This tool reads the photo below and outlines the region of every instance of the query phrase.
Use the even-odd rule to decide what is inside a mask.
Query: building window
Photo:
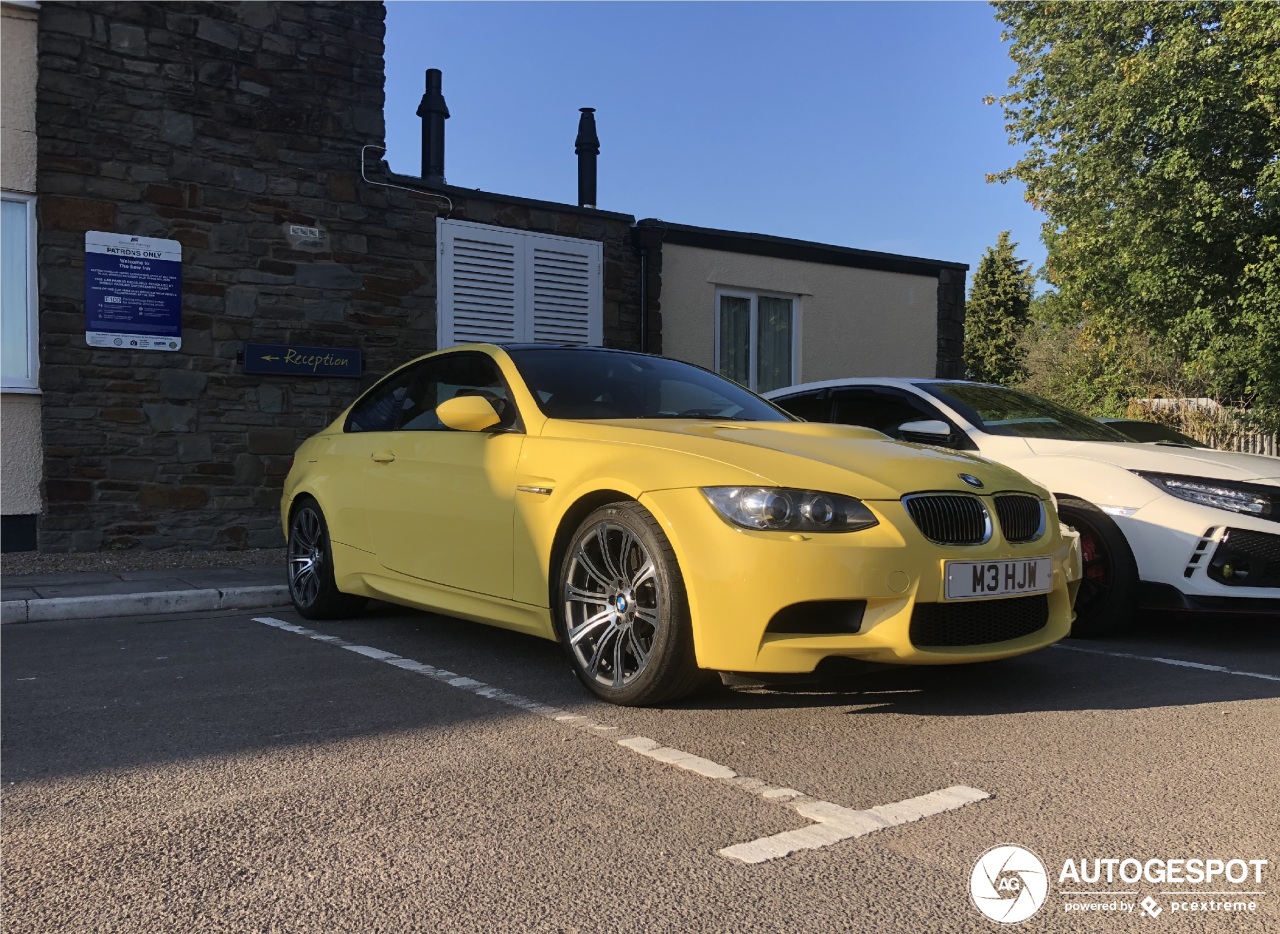
[[[717,290],[716,344],[716,367],[720,374],[754,391],[761,393],[793,384],[796,370],[795,354],[797,343],[795,339],[797,301],[796,297],[723,289]]]
[[[603,243],[460,221],[437,220],[439,294],[438,317],[438,348],[473,342],[522,342],[599,345],[603,343]]]
[[[38,387],[38,342],[35,284],[35,200],[32,196],[5,192],[0,207],[0,357],[0,387],[5,391],[36,391]]]

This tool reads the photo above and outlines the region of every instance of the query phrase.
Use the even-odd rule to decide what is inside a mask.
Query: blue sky
[[[415,2],[388,2],[386,47],[388,159],[394,171],[416,176],[420,170],[420,120],[415,116],[426,68],[440,68],[451,117],[446,124],[445,179],[453,185],[559,202],[576,201],[576,161],[573,146],[580,106],[595,106],[602,151],[599,162],[599,207],[643,217],[968,263],[971,277],[983,252],[1003,229],[1011,229],[1020,257],[1042,265],[1041,216],[1024,202],[1021,185],[988,184],[983,176],[1011,165],[1019,152],[1008,144],[999,107],[983,105],[983,95],[1002,93],[1012,72],[991,7],[978,2],[814,3],[596,3]]]

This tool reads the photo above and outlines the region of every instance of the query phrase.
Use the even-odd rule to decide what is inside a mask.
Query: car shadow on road
[[[690,704],[710,708],[795,707],[849,705],[857,715],[888,713],[927,716],[979,716],[1043,711],[1126,710],[1280,698],[1280,626],[1258,617],[1216,618],[1152,615],[1141,617],[1120,637],[1096,640],[1066,640],[1058,646],[1007,660],[966,665],[930,666],[870,665],[833,658],[812,676],[777,679],[740,678],[733,688],[691,699]]]
[[[834,658],[814,675],[770,679],[769,684],[748,676],[732,687],[712,686],[689,698],[663,705],[673,711],[832,707],[849,706],[857,714],[898,713],[928,716],[962,716],[1102,709],[1127,710],[1280,698],[1280,628],[1255,618],[1207,618],[1183,616],[1141,617],[1121,638],[1067,641],[1054,647],[1004,661],[966,665],[924,666],[868,665]],[[403,610],[389,607],[374,643],[406,655],[448,665],[537,699],[609,720],[611,707],[595,700],[573,680],[559,646],[507,631],[460,623],[427,614],[405,616]],[[1278,680],[1161,663],[1148,658],[1166,658],[1273,677]]]
[[[1258,618],[1151,616],[1139,617],[1121,638],[1065,641],[1058,646],[999,662],[935,666],[874,665],[832,658],[814,674],[762,680],[748,675],[732,687],[712,685],[689,698],[662,706],[683,711],[850,706],[853,714],[896,713],[929,716],[974,716],[1046,711],[1127,710],[1280,698],[1280,627]],[[370,641],[405,655],[447,665],[542,701],[608,720],[613,708],[592,698],[572,677],[559,645],[511,632],[383,606],[364,625],[383,617],[387,622]],[[1225,668],[1223,672],[1146,660],[1162,658]]]
[[[5,783],[188,760],[331,746],[383,735],[396,747],[429,750],[433,735],[525,716],[514,708],[313,639],[258,624],[242,613],[211,617],[52,623],[5,628],[2,749]],[[620,710],[596,699],[577,683],[559,646],[537,638],[445,617],[374,604],[362,618],[307,625],[332,637],[460,673],[538,702],[639,731],[652,730],[655,716],[779,709],[830,708],[832,716],[890,714],[941,717],[1003,715],[1042,711],[1131,710],[1280,698],[1280,627],[1241,620],[1143,619],[1121,639],[1076,641],[1000,662],[954,666],[824,666],[816,676],[709,689],[655,712]],[[1226,670],[1180,666],[1149,660],[1158,656]]]
[[[244,754],[290,755],[304,764],[311,750],[348,746],[362,755],[378,756],[379,736],[395,746],[428,755],[433,735],[501,724],[516,714],[512,709],[356,653],[260,624],[241,613],[88,621],[64,621],[4,627],[1,752],[5,785],[195,760],[220,768]],[[326,624],[352,642],[363,642],[370,629],[363,619]]]

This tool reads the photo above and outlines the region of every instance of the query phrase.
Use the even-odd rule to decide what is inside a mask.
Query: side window
[[[795,344],[797,296],[769,295],[748,291],[717,290],[716,346],[716,368],[720,374],[759,394],[790,385],[793,381],[796,359]]]
[[[830,401],[826,389],[802,394],[771,400],[785,411],[806,421],[815,422],[830,422]]]
[[[942,415],[926,403],[907,396],[889,391],[866,388],[838,389],[833,394],[833,421],[874,429],[895,438],[900,438],[899,426],[907,422],[928,419],[942,419]]]
[[[0,365],[0,387],[4,390],[33,391],[38,389],[38,350],[35,248],[35,199],[28,195],[5,191],[0,217],[0,312],[2,361]]]
[[[447,430],[434,412],[441,401],[464,395],[481,395],[491,400],[503,418],[502,425],[507,426],[514,422],[515,412],[496,364],[484,355],[467,353],[433,359],[404,370],[379,384],[356,404],[346,423],[346,432],[392,431],[399,430],[422,431]]]
[[[513,423],[515,412],[497,366],[490,358],[477,354],[458,354],[435,359],[422,366],[404,404],[398,430],[424,431],[447,430],[435,414],[436,407],[442,402],[460,396],[482,396],[492,402],[502,418],[501,425],[506,427]]]
[[[400,372],[385,380],[359,400],[348,417],[345,427],[346,432],[391,431],[395,428],[408,396],[410,384],[415,380],[423,366],[417,366]]]

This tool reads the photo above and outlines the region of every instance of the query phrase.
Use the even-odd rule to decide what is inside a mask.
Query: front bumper
[[[1128,516],[1113,516],[1134,554],[1142,582],[1171,588],[1186,598],[1186,606],[1214,606],[1234,600],[1274,601],[1276,611],[1280,613],[1280,572],[1276,564],[1280,559],[1280,523],[1186,502],[1165,494]],[[1248,560],[1247,574],[1240,576],[1241,561],[1232,561],[1233,555]],[[1226,565],[1231,565],[1231,575],[1223,572]]]
[[[682,489],[647,494],[640,500],[663,526],[678,559],[690,607],[698,664],[706,669],[764,673],[810,673],[824,658],[841,657],[901,664],[950,664],[991,660],[1029,652],[1062,639],[1070,628],[1074,590],[1080,578],[1079,547],[1074,534],[1059,535],[1055,517],[1039,542],[1021,545],[1006,544],[998,535],[982,546],[944,546],[931,543],[920,534],[899,502],[867,502],[881,523],[859,532],[800,534],[743,530],[722,521],[698,490]],[[990,604],[994,616],[1008,616],[1019,596],[976,601],[947,601],[944,597],[944,563],[949,560],[982,561],[1035,557],[1051,558],[1051,590],[1044,598],[1044,623],[1029,633],[1000,641],[965,645],[916,645],[912,640],[912,617],[917,616],[917,635],[922,631],[917,605],[940,604],[942,617],[929,620],[935,633],[953,617],[974,618],[976,609],[956,610],[960,605]],[[803,633],[793,623],[782,633],[769,625],[786,608],[812,601],[866,601],[856,632]]]

